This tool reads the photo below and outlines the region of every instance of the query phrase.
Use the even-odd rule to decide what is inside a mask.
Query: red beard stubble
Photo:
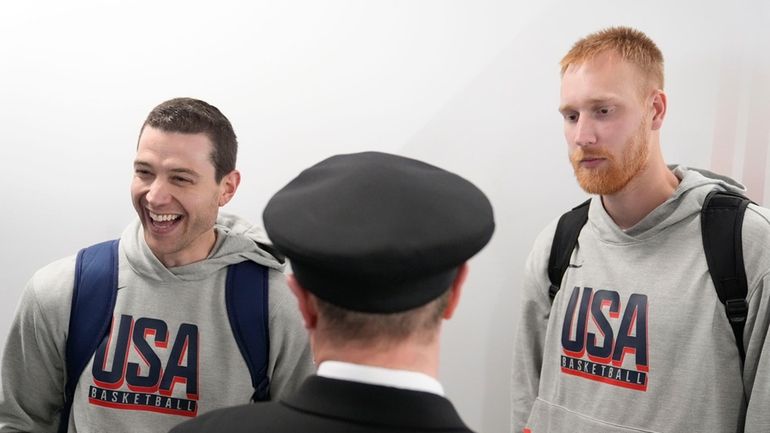
[[[577,181],[583,190],[590,194],[610,195],[620,191],[645,167],[649,154],[648,142],[650,134],[647,127],[648,122],[643,121],[634,135],[630,138],[622,155],[618,158],[605,149],[599,148],[584,152],[584,148],[579,146],[569,155]],[[580,166],[580,161],[585,158],[606,158],[606,162],[601,168],[585,168]]]

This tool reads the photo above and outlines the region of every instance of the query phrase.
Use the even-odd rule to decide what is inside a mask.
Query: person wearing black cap
[[[439,337],[442,319],[449,319],[454,313],[468,269],[466,261],[484,247],[494,232],[493,208],[479,188],[457,175],[417,160],[376,152],[334,156],[310,167],[273,196],[264,212],[265,227],[275,247],[290,259],[294,275],[288,277],[310,336],[315,361],[319,364],[317,375],[309,377],[296,393],[279,401],[218,410],[179,425],[172,433],[212,431],[311,432],[470,432],[448,399],[436,378],[438,374]]]

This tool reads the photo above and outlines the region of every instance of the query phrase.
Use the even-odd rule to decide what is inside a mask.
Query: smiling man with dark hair
[[[294,390],[313,369],[308,342],[283,274],[283,261],[270,253],[262,230],[237,217],[218,212],[235,195],[241,176],[236,167],[237,140],[229,121],[216,107],[197,99],[179,98],[164,102],[152,110],[141,130],[133,165],[132,200],[139,218],[126,228],[119,240],[98,244],[40,269],[27,285],[6,344],[2,362],[2,390],[0,394],[0,431],[31,432],[163,432],[182,421],[217,408],[282,396]],[[254,338],[252,327],[260,331]]]

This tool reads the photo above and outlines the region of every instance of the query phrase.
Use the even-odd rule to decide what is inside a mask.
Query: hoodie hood
[[[625,230],[620,229],[604,209],[600,195],[592,198],[589,214],[589,222],[592,228],[597,231],[598,238],[605,242],[619,244],[630,243],[647,239],[659,235],[673,225],[701,211],[702,204],[707,194],[715,189],[744,193],[746,189],[742,184],[730,178],[702,169],[694,169],[679,165],[668,166],[680,181],[672,196],[656,208],[635,225]]]
[[[121,253],[134,271],[148,279],[160,282],[197,281],[205,279],[226,266],[248,260],[283,272],[284,262],[269,252],[269,241],[263,229],[235,215],[220,212],[214,227],[217,235],[215,244],[207,259],[179,267],[167,268],[158,260],[145,241],[141,223],[137,217],[122,233],[120,245]]]

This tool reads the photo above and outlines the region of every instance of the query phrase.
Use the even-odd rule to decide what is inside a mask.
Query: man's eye
[[[565,121],[572,122],[576,122],[578,119],[578,114],[576,113],[568,113],[563,115]]]
[[[190,183],[193,182],[189,179],[183,177],[177,176],[176,175],[173,179],[177,182],[182,183]]]
[[[611,113],[613,111],[612,108],[608,107],[602,107],[597,110],[597,113],[600,115],[607,115]]]

